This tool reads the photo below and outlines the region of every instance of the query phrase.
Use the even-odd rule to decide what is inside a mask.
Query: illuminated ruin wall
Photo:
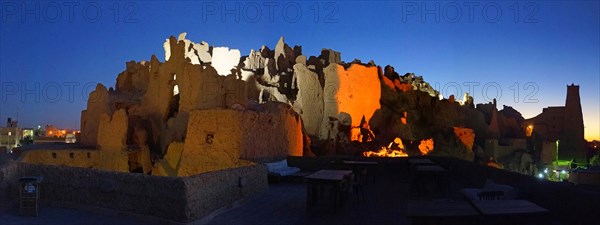
[[[91,162],[92,167],[120,171],[134,171],[157,175],[186,176],[204,172],[249,165],[254,161],[262,161],[283,158],[288,155],[301,156],[303,151],[302,121],[298,115],[290,106],[281,103],[255,104],[248,105],[247,91],[248,81],[244,80],[238,65],[240,61],[240,54],[238,50],[221,47],[212,47],[205,42],[195,43],[185,39],[185,32],[176,39],[172,36],[164,42],[165,62],[160,62],[156,56],[152,56],[150,61],[135,62],[131,61],[126,63],[126,69],[117,76],[115,88],[107,88],[100,83],[90,95],[87,109],[82,111],[81,122],[81,144],[101,151],[98,157],[102,163]],[[211,144],[207,144],[207,136],[211,136]]]
[[[251,165],[251,161],[268,161],[283,158],[289,155],[294,156],[302,156],[302,131],[300,119],[287,105],[270,103],[265,105],[265,112],[244,111],[227,109],[217,110],[195,110],[190,114],[185,143],[172,142],[165,158],[157,163],[153,174],[158,175],[185,176],[212,171]]]
[[[398,136],[407,143],[408,153],[449,155],[467,159],[473,159],[473,150],[483,145],[485,138],[502,136],[505,125],[514,123],[497,110],[494,104],[489,107],[474,107],[472,97],[465,93],[464,99],[457,101],[452,95],[446,100],[422,78],[411,73],[400,75],[390,66],[382,68],[371,61],[367,63],[357,60],[347,63],[342,61],[340,52],[324,48],[318,56],[303,55],[301,46],[290,47],[281,37],[273,50],[263,46],[242,57],[239,50],[212,46],[205,42],[195,43],[185,38],[186,34],[182,33],[178,38],[171,37],[164,42],[165,61],[161,63],[155,55],[149,61],[127,62],[125,70],[117,76],[115,88],[107,88],[100,83],[90,95],[87,107],[81,114],[81,144],[106,151],[105,156],[118,159],[111,168],[118,171],[134,171],[163,175],[185,175],[245,165],[253,161],[281,158],[287,155],[313,154],[309,146],[303,146],[306,142],[323,149],[340,149],[352,142],[371,142],[388,143]],[[454,127],[473,130],[468,132],[454,132]],[[122,122],[115,125],[109,122],[117,116]],[[211,131],[214,144],[205,144]],[[324,150],[318,154],[336,154],[335,150]],[[286,109],[272,110],[283,105],[289,105]],[[218,142],[224,137],[229,137],[226,142]]]

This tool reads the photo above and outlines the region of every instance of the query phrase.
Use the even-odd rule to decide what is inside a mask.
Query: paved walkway
[[[409,176],[406,170],[397,166],[391,168],[379,168],[380,170],[371,172],[369,178],[364,187],[365,200],[357,201],[356,196],[351,196],[335,213],[332,209],[332,202],[326,196],[312,208],[307,210],[306,205],[306,183],[301,179],[291,180],[270,184],[269,190],[245,200],[237,207],[225,211],[208,220],[195,221],[193,224],[204,222],[211,224],[241,225],[246,224],[397,224],[409,224],[405,217],[406,205],[410,199],[414,199],[414,195],[410,195]],[[38,217],[20,217],[16,208],[9,211],[0,211],[0,224],[117,224],[159,224],[167,222],[154,217],[137,216],[106,210],[62,208],[53,206],[43,206]],[[376,174],[374,183],[372,175]]]
[[[194,224],[201,224],[205,222],[212,225],[279,224],[409,224],[406,218],[406,206],[409,201],[416,199],[415,194],[411,194],[408,171],[400,165],[387,165],[370,174],[376,174],[375,182],[370,178],[365,186],[365,199],[358,202],[355,196],[351,196],[335,213],[332,209],[332,202],[326,197],[310,209],[306,209],[306,183],[301,179],[285,181],[271,184],[268,190],[260,194],[244,200],[237,207],[223,211],[211,219],[205,218],[191,223]],[[19,217],[16,207],[9,211],[0,211],[0,224],[4,225],[51,224],[145,224],[164,224],[169,222],[158,218],[125,214],[109,210],[88,208],[82,209],[43,206],[38,217]],[[460,185],[452,181],[448,181],[448,195],[440,196],[433,196],[433,198],[444,198],[461,199],[459,192]],[[545,224],[561,224],[557,222]]]
[[[353,195],[335,214],[331,208],[331,201],[326,198],[318,202],[314,208],[306,210],[306,184],[300,181],[292,182],[283,182],[276,184],[271,184],[268,191],[249,200],[244,204],[215,217],[207,224],[235,224],[239,225],[246,224],[407,224],[405,216],[406,204],[409,198],[408,174],[390,172],[386,174],[379,174],[374,184],[370,179],[365,188],[365,201],[358,202]]]
[[[52,207],[42,206],[37,217],[25,216],[19,216],[17,208],[7,211],[0,211],[0,224],[5,225],[38,225],[42,224],[47,225],[115,225],[123,224],[142,225],[146,225],[161,224],[158,219],[141,216],[128,215],[124,213],[112,212],[108,212],[103,209],[96,211],[90,211],[89,209],[81,210],[70,208]]]

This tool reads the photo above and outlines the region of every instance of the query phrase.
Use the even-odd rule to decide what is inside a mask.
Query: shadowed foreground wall
[[[18,189],[16,181],[18,180],[18,164],[14,161],[11,160],[6,162],[0,162],[0,210],[10,206],[18,200],[13,197],[18,195],[17,189]]]
[[[264,165],[249,166],[210,172],[188,177],[164,177],[152,176],[134,173],[123,173],[79,168],[38,165],[18,163],[19,176],[42,175],[44,179],[41,185],[41,198],[45,201],[65,202],[102,207],[122,211],[159,217],[179,222],[187,222],[201,218],[222,207],[227,206],[246,196],[264,191],[268,188],[266,176],[266,169]],[[13,183],[19,182],[15,176],[6,182]]]

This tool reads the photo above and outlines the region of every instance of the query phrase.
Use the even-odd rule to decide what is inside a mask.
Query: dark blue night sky
[[[0,115],[3,119],[18,116],[22,126],[29,127],[50,124],[65,128],[79,128],[80,111],[85,108],[87,95],[98,82],[114,87],[117,74],[124,70],[126,60],[147,60],[154,54],[164,61],[163,41],[169,36],[187,32],[187,38],[195,42],[206,41],[212,45],[241,49],[243,56],[265,44],[273,49],[279,37],[284,36],[289,45],[302,45],[304,55],[318,55],[321,48],[331,48],[341,52],[343,61],[351,61],[356,58],[366,62],[373,59],[378,65],[393,65],[399,73],[412,72],[422,76],[446,97],[453,94],[460,99],[463,92],[470,92],[475,98],[476,103],[487,102],[496,96],[500,110],[503,104],[513,106],[527,118],[537,115],[544,107],[564,105],[567,84],[579,84],[583,108],[586,137],[590,139],[600,139],[600,11],[600,3],[596,1],[553,1],[535,2],[507,1],[483,2],[353,1],[334,2],[324,1],[295,2],[265,1],[147,1],[89,2],[67,1],[4,1],[0,2],[0,80],[1,84]]]

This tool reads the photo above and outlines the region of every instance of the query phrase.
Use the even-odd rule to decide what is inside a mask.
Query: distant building
[[[53,125],[46,125],[44,130],[45,132],[45,136],[48,137],[57,137],[61,136],[59,130]]]
[[[7,120],[7,123],[6,127],[9,128],[14,128],[18,127],[18,122],[9,117]]]
[[[520,150],[524,152],[527,150],[527,143],[526,139],[486,139],[484,147],[484,154],[488,157],[492,157],[497,160],[501,161],[505,161],[509,160],[513,157],[515,152]]]
[[[583,163],[587,161],[584,134],[584,129],[583,118],[578,85],[571,84],[567,86],[567,94],[565,106],[548,107],[543,109],[542,113],[532,118],[526,120],[524,124],[527,135],[535,142],[538,149],[542,149],[542,145],[547,147],[545,143],[554,142],[558,147],[558,160],[569,160],[573,159],[577,162]]]
[[[14,120],[11,119],[13,118],[8,118],[7,121],[6,127],[0,127],[0,147],[5,147],[8,149],[12,149],[12,148],[20,146],[20,142],[22,135],[22,131],[18,126],[18,122]]]
[[[78,133],[79,132],[78,130],[64,129],[60,129],[53,125],[46,125],[44,131],[44,135],[45,137],[58,138],[67,138],[67,135],[72,134],[74,135]]]

